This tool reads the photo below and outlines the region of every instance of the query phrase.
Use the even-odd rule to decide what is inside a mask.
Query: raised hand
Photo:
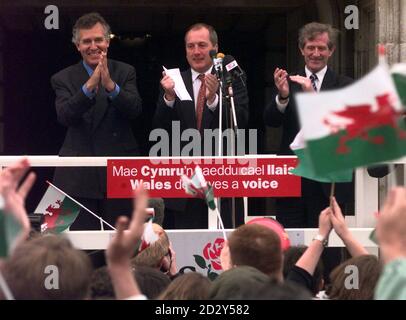
[[[86,89],[91,92],[95,91],[96,92],[97,92],[99,83],[100,83],[101,79],[100,68],[101,70],[100,63],[101,62],[99,62],[92,75],[88,80],[86,83]]]
[[[349,231],[349,230],[346,224],[344,216],[342,213],[341,209],[338,204],[335,198],[334,196],[331,201],[333,209],[330,216],[331,221],[334,229],[338,236],[341,238],[345,237]]]
[[[28,193],[31,189],[35,181],[36,177],[32,171],[24,180],[23,178],[30,168],[29,163],[27,159],[22,159],[16,163],[0,171],[0,193],[4,200],[4,210],[6,214],[14,215],[15,220],[19,222],[23,229],[22,238],[21,240],[25,239],[30,230],[30,224],[25,207],[25,201]]]
[[[297,75],[295,76],[290,76],[290,80],[299,84],[300,84],[304,92],[314,92],[314,88],[313,87],[310,79],[309,78]]]
[[[283,69],[276,68],[274,72],[274,78],[275,86],[277,87],[279,94],[280,97],[288,97],[290,92],[289,87],[288,81],[287,76],[288,78],[288,74],[285,69],[284,71]]]
[[[103,51],[102,50],[101,59],[98,66],[99,67],[100,65],[100,75],[102,87],[103,86],[108,92],[112,92],[115,88],[115,84],[113,80],[111,78],[109,72],[107,61],[107,53]]]
[[[175,100],[176,96],[175,89],[174,91],[175,85],[175,84],[171,77],[167,75],[166,74],[164,70],[162,73],[162,77],[163,76],[160,82],[161,85],[164,90],[166,100],[171,101]]]
[[[207,102],[209,105],[213,103],[216,97],[216,94],[219,87],[219,83],[216,76],[212,74],[207,74],[205,75],[206,93],[206,98]]]
[[[406,188],[402,187],[396,187],[390,191],[383,207],[378,217],[376,232],[382,255],[383,260],[387,262],[400,257],[404,257],[406,254],[405,241],[406,243]]]
[[[116,223],[116,235],[111,241],[106,251],[107,263],[110,264],[124,265],[125,266],[130,264],[130,260],[136,250],[136,246],[143,233],[144,227],[144,222],[148,214],[146,210],[148,201],[148,194],[141,184],[139,188],[135,191],[134,198],[134,207],[130,223],[128,217],[120,216]],[[128,231],[126,229],[128,225]]]

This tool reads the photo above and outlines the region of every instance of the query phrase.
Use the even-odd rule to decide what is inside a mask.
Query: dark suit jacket
[[[283,155],[293,155],[290,145],[300,129],[299,121],[296,103],[295,104],[294,94],[303,90],[299,84],[292,82],[290,84],[290,99],[284,113],[281,113],[277,107],[275,99],[277,92],[273,95],[270,103],[266,107],[264,113],[264,118],[265,124],[274,127],[278,127],[283,126],[283,130],[280,148],[278,154]],[[344,87],[354,82],[351,78],[344,76],[338,75],[328,67],[320,89],[321,90],[330,90]],[[336,185],[336,196],[339,203],[353,201],[353,183],[340,183]],[[330,190],[330,184],[324,183],[322,185],[326,196],[329,196]],[[302,76],[306,76],[304,69],[298,74]]]
[[[163,98],[164,92],[161,87],[158,99],[157,106],[154,117],[154,128],[165,128],[169,133],[172,132],[172,121],[179,121],[181,133],[185,130],[190,128],[197,129],[195,107],[191,69],[181,72],[186,88],[193,100],[194,101],[181,101],[177,96],[173,108],[167,106]],[[246,88],[243,84],[240,79],[233,81],[233,88],[235,108],[236,115],[239,129],[247,127],[249,110],[248,101],[248,94]],[[216,110],[212,111],[206,106],[203,113],[201,129],[215,129],[219,127],[219,107],[217,106]],[[186,203],[186,199],[165,199],[165,206],[171,209],[183,211]],[[223,116],[222,129],[229,128],[229,122],[226,122],[226,108],[228,108],[227,100],[223,98]],[[181,144],[181,148],[188,143],[184,142]],[[202,156],[204,143],[202,139]],[[170,155],[174,155],[170,149]],[[212,155],[216,155],[213,151]]]
[[[82,91],[82,86],[90,78],[83,65],[82,61],[63,70],[52,76],[51,83],[56,95],[55,103],[58,121],[67,128],[66,137],[58,155],[63,156],[133,156],[139,153],[137,144],[132,132],[130,120],[135,118],[142,112],[141,99],[137,90],[135,69],[127,64],[109,59],[108,65],[111,78],[120,86],[120,93],[113,99],[108,98],[103,87],[99,87],[97,94],[93,99],[89,99]],[[54,183],[67,193],[78,197],[91,198],[104,198],[106,190],[106,175],[105,168],[98,169],[94,168],[55,168]]]
[[[194,101],[181,101],[177,96],[173,108],[167,106],[163,98],[164,93],[161,87],[154,118],[154,128],[164,128],[171,132],[172,121],[180,121],[180,126],[181,132],[187,129],[192,128],[197,129],[194,96],[193,91],[192,74],[190,69],[180,72],[186,87],[186,88],[193,100]],[[239,128],[245,128],[248,121],[248,96],[247,91],[240,80],[236,80],[233,84],[234,97],[236,113]],[[218,128],[219,122],[219,108],[217,107],[215,111],[211,111],[207,106],[204,109],[201,129],[214,129]],[[223,128],[229,127],[229,124],[225,122],[225,116],[227,105],[226,100],[223,98]]]

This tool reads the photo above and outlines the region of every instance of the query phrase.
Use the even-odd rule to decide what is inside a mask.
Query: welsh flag
[[[393,79],[395,83],[396,88],[403,105],[406,106],[406,63],[400,63],[392,66],[391,70],[391,74]]]
[[[80,206],[74,202],[61,192],[53,187],[50,183],[45,193],[40,202],[35,210],[35,213],[44,215],[44,223],[41,228],[43,233],[44,232],[60,233],[71,226],[76,219],[78,215],[80,210]]]
[[[325,174],[398,158],[406,154],[406,125],[400,114],[404,112],[392,78],[385,63],[380,63],[374,70],[351,86],[342,89],[316,93],[300,93],[296,95],[296,99],[304,137],[310,159],[316,174],[324,176]]]
[[[196,166],[195,171],[191,179],[184,175],[181,177],[185,191],[186,193],[195,197],[204,199],[211,210],[216,210],[216,205],[214,199],[214,194],[212,186],[206,182],[201,169],[199,166]]]
[[[8,214],[2,209],[0,209],[0,257],[6,257],[10,255],[16,244],[16,240],[17,240],[20,234],[22,228],[20,224],[16,221],[12,215]]]
[[[329,173],[324,175],[318,175],[315,171],[311,160],[309,156],[309,151],[307,150],[306,143],[303,136],[303,132],[304,131],[300,130],[293,141],[290,146],[291,150],[295,153],[299,160],[298,165],[293,170],[289,171],[295,175],[314,180],[316,181],[329,183],[332,182],[352,182],[352,169]]]
[[[216,205],[214,196],[214,192],[212,187],[205,179],[201,168],[197,165],[195,168],[195,172],[191,178],[189,178],[185,175],[181,176],[183,187],[186,193],[193,196],[197,198],[201,198],[205,200],[209,208],[215,212],[220,225],[221,229],[223,233],[223,238],[227,241],[227,237],[225,231],[224,224],[221,217],[219,210]]]

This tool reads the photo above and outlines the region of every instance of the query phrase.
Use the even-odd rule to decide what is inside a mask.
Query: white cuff
[[[170,101],[166,99],[165,95],[164,93],[163,98],[164,100],[166,105],[171,108],[173,108],[174,104],[175,104],[175,100]]]
[[[275,99],[278,110],[282,113],[284,113],[287,106],[289,102],[289,99],[285,100],[287,101],[283,103],[279,100],[279,94],[278,96],[277,94]]]

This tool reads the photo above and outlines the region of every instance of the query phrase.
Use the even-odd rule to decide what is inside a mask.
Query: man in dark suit
[[[340,88],[352,83],[352,79],[337,74],[327,66],[328,61],[334,52],[337,33],[331,26],[318,23],[309,23],[300,30],[299,37],[299,48],[304,58],[305,68],[294,76],[289,76],[285,69],[275,68],[274,79],[277,90],[276,95],[265,109],[264,118],[267,125],[274,127],[283,126],[283,131],[279,155],[293,155],[290,146],[300,128],[297,109],[293,96],[296,92],[328,90]],[[276,210],[277,218],[286,228],[305,227],[317,227],[319,213],[329,205],[330,184],[322,183],[302,178],[302,198],[276,198]],[[354,188],[353,183],[337,183],[335,195],[344,212],[351,210],[354,204]]]
[[[110,41],[110,27],[98,13],[90,13],[79,18],[75,23],[72,40],[81,55],[83,60],[55,74],[51,79],[51,83],[56,95],[56,109],[58,121],[68,129],[59,156],[133,156],[139,153],[137,144],[132,132],[130,121],[138,116],[141,112],[141,99],[138,92],[136,82],[136,74],[134,68],[127,64],[107,58],[107,53]],[[111,224],[119,214],[131,214],[131,200],[106,200],[106,175],[105,168],[76,168],[56,168],[54,179],[56,185]],[[70,229],[97,229],[101,227],[99,221],[89,213],[83,210]]]
[[[172,78],[164,73],[160,83],[162,88],[160,93],[154,118],[154,127],[163,128],[171,135],[173,122],[178,121],[181,133],[187,129],[198,129],[202,134],[204,129],[215,129],[219,127],[219,83],[214,73],[213,63],[209,53],[212,50],[218,51],[218,39],[217,34],[213,27],[201,22],[190,27],[186,33],[185,38],[186,58],[191,68],[181,73],[185,87],[194,101],[182,101],[176,96],[174,88],[175,84]],[[165,199],[165,216],[164,227],[169,228],[207,228],[207,207],[202,199]],[[248,96],[247,91],[240,78],[233,82],[235,109],[239,128],[244,128],[248,121]],[[225,220],[231,219],[229,208],[222,208],[222,214]],[[226,118],[227,101],[223,99],[223,120]],[[224,129],[229,127],[227,122],[223,121],[222,128]],[[204,141],[203,137],[201,145],[203,151]],[[178,155],[171,150],[171,156]]]

